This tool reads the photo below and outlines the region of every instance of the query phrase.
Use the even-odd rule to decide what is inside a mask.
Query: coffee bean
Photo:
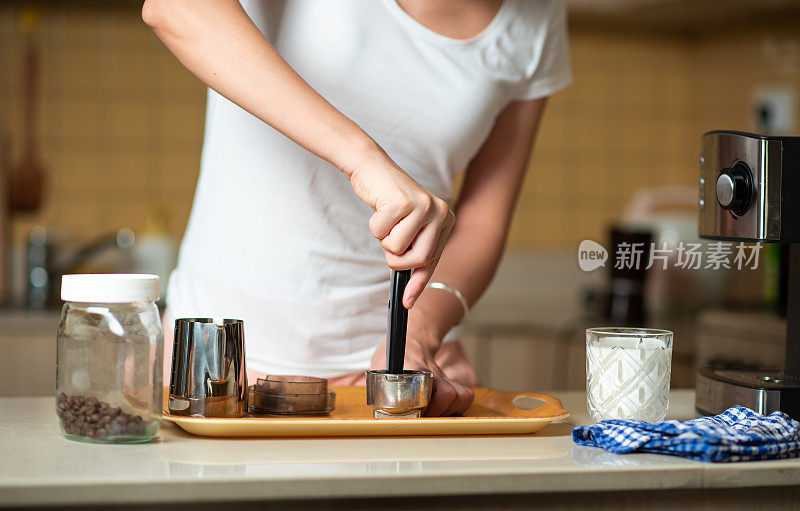
[[[112,407],[109,403],[100,401],[96,398],[77,395],[69,396],[62,392],[57,397],[57,406],[56,411],[59,418],[63,432],[67,435],[101,439],[113,436],[140,435],[144,434],[149,423],[143,416],[136,414],[123,412],[120,407]]]

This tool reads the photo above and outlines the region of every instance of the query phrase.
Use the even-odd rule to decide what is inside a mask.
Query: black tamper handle
[[[408,311],[402,303],[404,292],[411,275],[411,270],[392,270],[391,275],[389,306],[387,352],[387,372],[391,374],[398,374],[403,372],[407,326]]]

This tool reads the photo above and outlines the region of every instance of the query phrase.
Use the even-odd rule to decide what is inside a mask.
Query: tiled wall
[[[722,30],[711,34],[702,40],[702,51],[692,52],[688,57],[694,74],[691,78],[694,109],[691,116],[692,126],[699,133],[720,127],[743,130],[752,129],[753,111],[750,107],[752,91],[765,86],[783,88],[795,91],[796,99],[794,118],[800,116],[797,103],[800,98],[800,22],[796,18],[777,23],[749,26],[746,31],[732,30]],[[800,118],[795,123],[795,130],[792,135],[800,135]]]
[[[43,5],[33,36],[40,49],[41,79],[39,118],[39,144],[48,182],[43,210],[34,216],[18,218],[13,224],[13,233],[18,240],[35,224],[67,226],[74,235],[87,238],[124,226],[140,228],[149,210],[156,206],[168,210],[171,230],[176,238],[180,237],[186,222],[197,176],[202,139],[205,95],[204,87],[178,63],[142,22],[135,2],[120,2],[84,7],[53,3]],[[18,27],[19,12],[6,2],[0,5],[0,61],[5,69],[0,74],[0,127],[10,130],[16,155],[19,151],[20,129],[21,62],[25,41]]]
[[[674,37],[574,30],[571,36],[574,85],[553,97],[548,107],[534,151],[529,172],[511,234],[512,245],[527,247],[574,247],[584,238],[603,240],[606,226],[619,215],[634,189],[659,185],[692,183],[696,175],[697,138],[687,124],[691,105],[688,78],[687,42]]]
[[[571,31],[575,85],[552,98],[541,130],[510,237],[512,248],[572,248],[583,238],[603,239],[607,224],[619,216],[633,190],[668,184],[695,185],[701,132],[709,128],[748,128],[749,93],[755,83],[798,83],[798,34],[793,24],[771,26],[732,35],[723,32],[696,36],[638,33],[580,28]],[[168,52],[140,20],[136,2],[109,2],[87,7],[57,3],[45,3],[34,36],[41,49],[42,78],[39,137],[48,176],[47,200],[41,213],[13,221],[13,234],[18,240],[36,223],[69,226],[77,236],[86,238],[122,226],[141,228],[148,210],[157,205],[169,211],[171,232],[179,238],[187,220],[198,169],[202,137],[204,89]],[[18,154],[20,107],[20,59],[24,42],[13,3],[0,1],[0,127],[10,131]],[[781,55],[768,57],[770,47]]]

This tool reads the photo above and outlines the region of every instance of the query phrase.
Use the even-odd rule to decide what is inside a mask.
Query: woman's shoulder
[[[565,23],[566,19],[566,7],[563,0],[503,0],[508,4],[503,6],[511,12],[508,13],[509,21],[507,29],[505,33],[511,36],[521,38],[536,38]]]
[[[514,99],[529,99],[548,95],[565,86],[571,82],[571,76],[568,50],[566,20],[566,7],[563,0],[505,0],[504,8],[507,18],[504,28],[497,36],[498,40],[492,45],[497,53],[495,61],[501,62],[507,74],[517,82],[514,93]]]

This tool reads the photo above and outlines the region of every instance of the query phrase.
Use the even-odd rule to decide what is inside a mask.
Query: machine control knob
[[[721,174],[717,180],[716,189],[717,200],[722,208],[729,208],[734,198],[735,184],[733,178],[728,174]]]
[[[722,169],[716,183],[716,194],[717,200],[721,208],[731,211],[738,216],[744,215],[751,205],[754,192],[752,175],[748,166],[743,162],[738,162],[732,167]]]

